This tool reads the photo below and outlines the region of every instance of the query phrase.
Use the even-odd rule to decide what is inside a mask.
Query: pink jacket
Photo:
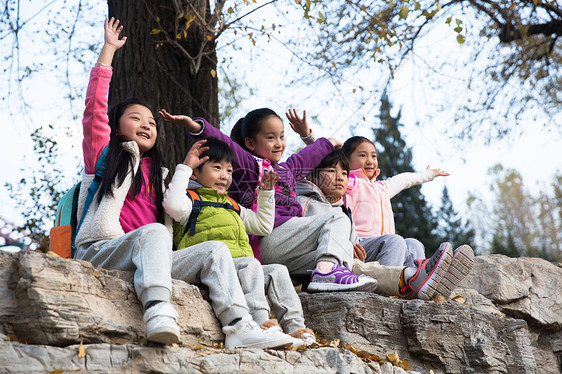
[[[349,182],[345,198],[345,203],[351,210],[353,220],[355,224],[356,231],[359,237],[374,237],[389,234],[395,234],[395,229],[394,218],[390,200],[394,196],[401,191],[415,185],[434,180],[435,175],[431,170],[427,170],[421,173],[402,173],[392,177],[383,181],[377,181],[376,176],[370,181],[362,169],[357,169],[350,172]]]

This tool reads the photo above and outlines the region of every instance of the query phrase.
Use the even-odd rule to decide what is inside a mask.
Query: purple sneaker
[[[467,245],[462,245],[453,251],[451,263],[446,273],[441,282],[437,287],[437,292],[448,299],[452,292],[462,280],[468,275],[472,268],[474,263],[474,253],[471,247]]]
[[[308,292],[334,291],[359,291],[374,292],[378,281],[366,275],[354,275],[349,269],[336,264],[333,270],[327,273],[322,273],[315,269],[312,273],[311,281],[308,286]]]

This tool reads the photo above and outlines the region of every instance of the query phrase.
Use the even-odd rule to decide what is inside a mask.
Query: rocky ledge
[[[308,327],[313,328],[321,339],[318,346],[301,351],[285,350],[221,349],[222,333],[203,289],[175,280],[172,301],[178,309],[182,344],[170,347],[146,344],[141,310],[132,285],[132,273],[95,269],[87,262],[61,259],[34,252],[0,253],[0,373],[53,373],[76,372],[101,373],[238,373],[398,373],[562,373],[562,267],[537,258],[510,258],[498,255],[477,257],[473,271],[463,282],[450,299],[433,301],[403,300],[365,293],[342,293],[300,294]]]

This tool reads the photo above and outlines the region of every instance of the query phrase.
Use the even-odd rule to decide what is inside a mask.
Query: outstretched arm
[[[115,52],[119,49],[126,43],[127,37],[123,37],[122,39],[119,39],[121,33],[123,29],[123,25],[119,26],[119,20],[115,20],[113,17],[110,19],[106,18],[104,26],[105,34],[105,41],[99,56],[97,62],[106,65],[111,65]]]
[[[194,121],[189,117],[185,115],[173,115],[169,113],[164,109],[163,109],[158,112],[163,118],[167,122],[177,124],[182,126],[186,128],[189,132],[196,133],[200,132],[202,128],[201,124]]]

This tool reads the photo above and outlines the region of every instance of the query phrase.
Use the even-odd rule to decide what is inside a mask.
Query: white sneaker
[[[226,334],[225,343],[225,348],[261,348],[280,349],[293,345],[292,337],[281,332],[275,331],[264,330],[248,315],[238,322],[233,326],[224,326],[222,331]]]
[[[148,341],[164,344],[173,344],[179,342],[180,331],[176,322],[178,315],[176,310],[170,302],[161,302],[146,310],[144,314],[143,319],[146,324],[146,336]]]
[[[284,334],[280,326],[273,326],[266,330],[266,331],[271,334],[277,334],[281,333],[281,334],[289,336],[289,337],[292,341],[292,343],[291,347],[293,348],[297,348],[302,347],[307,345],[305,341],[302,339],[296,338],[290,335],[286,334]]]

